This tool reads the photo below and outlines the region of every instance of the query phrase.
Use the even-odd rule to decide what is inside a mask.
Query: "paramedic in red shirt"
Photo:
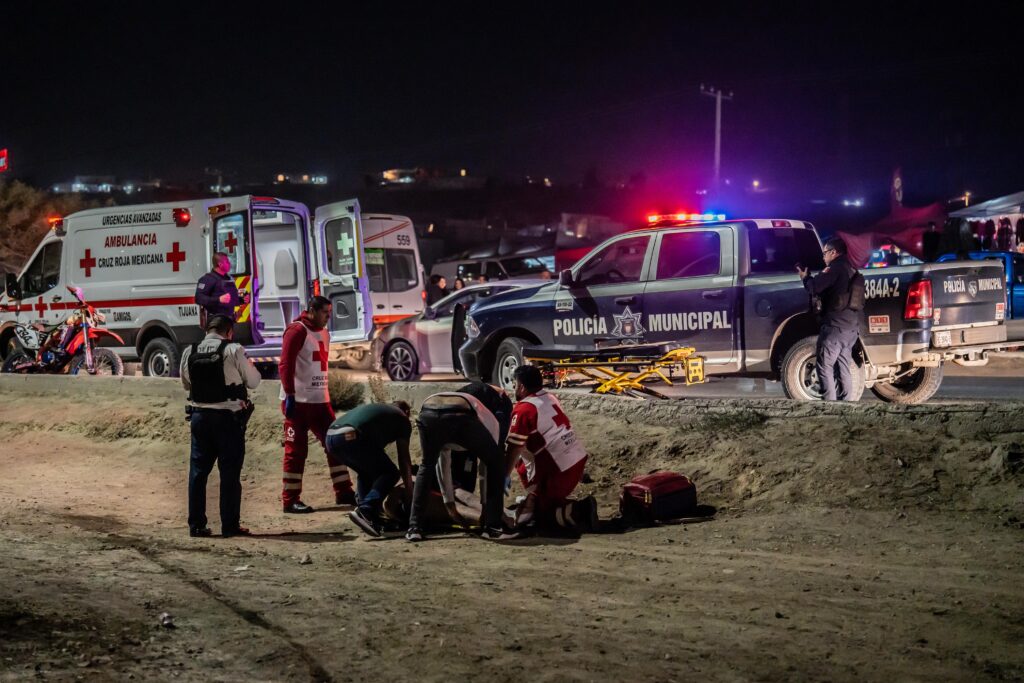
[[[337,505],[355,505],[355,498],[348,470],[340,460],[326,449],[325,435],[335,418],[329,399],[327,379],[328,374],[329,334],[326,328],[332,312],[332,302],[321,296],[314,296],[301,316],[287,327],[284,335],[280,371],[282,408],[284,414],[283,509],[285,513],[313,513],[313,508],[301,502],[302,479],[308,448],[308,432],[311,431],[325,448]]]
[[[516,404],[512,411],[511,426],[507,439],[506,462],[508,468],[515,468],[528,495],[518,511],[516,530],[521,531],[534,527],[549,528],[570,532],[593,531],[597,525],[597,505],[592,495],[576,502],[569,498],[581,480],[588,456],[556,397],[544,390],[542,376],[537,366],[523,365],[514,371]]]

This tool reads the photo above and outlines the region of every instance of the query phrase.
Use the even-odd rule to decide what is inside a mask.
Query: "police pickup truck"
[[[813,361],[818,327],[808,295],[793,267],[799,262],[818,272],[824,267],[819,238],[813,226],[804,221],[769,219],[699,222],[659,219],[644,227],[618,235],[601,244],[553,282],[499,294],[480,303],[465,320],[466,341],[458,351],[464,374],[508,387],[526,347],[585,351],[607,343],[679,343],[692,346],[704,357],[707,375],[766,378],[781,381],[787,397],[806,400],[821,398]],[[932,396],[941,384],[944,361],[976,366],[987,362],[987,352],[1006,345],[1005,278],[1000,264],[962,261],[865,270],[866,302],[856,356],[856,399],[867,386],[883,401],[919,404]]]

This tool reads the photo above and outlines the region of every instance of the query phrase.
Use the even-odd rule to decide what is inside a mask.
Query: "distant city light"
[[[467,175],[467,170],[464,168],[460,170],[460,176],[462,177],[466,177]]]
[[[861,207],[864,205],[864,201],[861,197],[856,199],[844,199],[841,204],[845,207]]]
[[[752,187],[756,190],[759,189],[760,185],[760,181],[756,179],[754,179],[752,183]]]
[[[281,183],[285,181],[287,177],[283,174],[278,174],[277,177],[277,182]]]

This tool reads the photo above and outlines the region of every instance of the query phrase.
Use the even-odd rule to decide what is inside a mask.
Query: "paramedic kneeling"
[[[403,400],[390,404],[365,404],[352,409],[336,420],[327,431],[326,442],[327,451],[357,473],[357,508],[349,514],[350,519],[367,534],[379,538],[382,534],[380,515],[384,499],[401,477],[406,494],[412,491],[411,462],[409,451],[411,406]],[[384,449],[390,442],[395,442],[399,467],[396,466]]]
[[[581,480],[588,456],[556,397],[544,390],[542,374],[536,366],[524,365],[514,371],[516,403],[512,413],[511,426],[507,439],[506,462],[509,469],[514,466],[528,495],[517,513],[516,530],[520,532],[533,526],[575,533],[594,530],[597,525],[597,504],[592,496],[575,502],[569,498]]]
[[[188,523],[191,537],[211,536],[206,514],[206,484],[215,462],[220,472],[220,507],[222,536],[249,535],[249,530],[239,525],[241,496],[240,474],[245,454],[245,426],[253,408],[247,397],[247,389],[254,389],[260,384],[260,376],[241,345],[231,341],[233,334],[233,320],[224,316],[213,316],[207,322],[207,335],[202,341],[185,349],[181,359],[180,378],[189,395],[191,435],[191,452],[188,490],[189,508]]]
[[[849,261],[845,242],[839,238],[832,238],[823,244],[823,256],[826,266],[820,274],[811,277],[808,269],[797,266],[797,270],[807,291],[821,303],[819,315],[821,323],[816,352],[816,371],[820,382],[823,400],[853,400],[853,379],[850,367],[854,365],[852,352],[858,338],[861,313],[851,307],[851,283],[857,271]]]

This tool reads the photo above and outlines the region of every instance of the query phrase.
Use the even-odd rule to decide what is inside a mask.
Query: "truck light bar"
[[[648,223],[655,223],[665,221],[707,222],[726,220],[726,215],[721,213],[716,214],[712,213],[705,213],[701,214],[693,213],[688,214],[684,213],[679,213],[675,214],[652,214],[647,216]]]

